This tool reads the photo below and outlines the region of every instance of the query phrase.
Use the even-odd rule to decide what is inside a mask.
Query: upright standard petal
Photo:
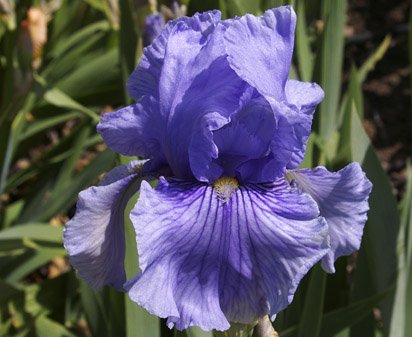
[[[155,126],[163,131],[161,140],[163,152],[175,175],[180,178],[192,179],[194,174],[191,165],[190,157],[192,153],[190,149],[191,143],[202,132],[199,127],[209,114],[218,114],[226,119],[237,110],[243,90],[246,88],[246,83],[237,76],[227,63],[222,44],[222,39],[226,27],[218,24],[211,35],[205,36],[189,27],[184,23],[177,24],[169,36],[164,62],[164,66],[159,81],[159,92],[161,96],[159,100],[159,112],[162,122]],[[200,145],[205,148],[209,144],[207,141]]]
[[[324,270],[331,273],[335,272],[334,263],[338,257],[348,255],[359,249],[363,232],[364,225],[367,219],[367,212],[369,208],[368,200],[372,185],[358,163],[352,163],[335,173],[329,172],[323,167],[318,167],[314,170],[306,169],[291,171],[288,174],[303,190],[311,195],[319,205],[320,213],[326,220],[328,225],[330,238],[331,248],[327,255],[322,260],[322,266]]]
[[[298,112],[298,118],[300,122],[294,124],[295,133],[301,142],[302,146],[293,152],[291,159],[287,166],[288,169],[293,169],[299,166],[303,159],[306,150],[306,146],[311,130],[313,115],[317,106],[323,99],[324,93],[321,87],[315,83],[310,83],[293,80],[287,80],[285,89],[287,103],[292,106],[294,110]]]
[[[300,280],[314,264],[326,254],[329,248],[327,230],[324,220],[319,215],[317,205],[310,196],[292,188],[283,180],[268,184],[250,184],[238,187],[228,199],[222,200],[222,194],[217,192],[222,186],[161,179],[155,190],[148,184],[142,183],[140,199],[130,215],[136,231],[141,273],[126,284],[130,298],[152,313],[168,319],[168,326],[183,329],[196,325],[205,330],[227,330],[230,322],[249,323],[267,314],[274,315],[289,304]]]
[[[197,13],[192,17],[182,17],[167,23],[164,29],[151,45],[145,48],[144,50],[138,66],[130,76],[127,85],[130,96],[135,99],[139,99],[146,95],[150,95],[158,99],[159,95],[158,88],[160,75],[163,67],[164,59],[169,36],[177,23],[183,22],[194,30],[204,35],[207,35],[212,32],[215,24],[220,21],[221,17],[220,11],[215,10],[203,13]]]
[[[269,96],[283,102],[285,95],[285,86],[290,67],[294,42],[294,34],[296,22],[296,15],[291,6],[285,6],[266,11],[262,17],[257,17],[249,14],[242,17],[237,20],[232,20],[225,36],[225,43],[229,62],[231,66],[241,78],[257,89],[264,96]]]
[[[126,205],[130,198],[139,188],[141,180],[144,161],[134,161],[129,164],[115,168],[105,176],[97,187],[91,187],[80,193],[75,216],[65,225],[63,239],[64,245],[68,253],[71,264],[76,268],[80,275],[91,287],[98,289],[106,285],[112,286],[121,291],[125,280],[124,260],[125,254],[124,231],[124,212]]]

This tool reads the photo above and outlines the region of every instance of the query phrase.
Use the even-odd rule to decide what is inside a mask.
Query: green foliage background
[[[14,15],[0,12],[0,194],[2,198],[0,202],[0,336],[18,336],[59,337],[64,336],[123,337],[211,337],[212,333],[194,329],[184,332],[169,330],[162,320],[150,315],[129,300],[124,294],[108,289],[96,293],[80,280],[64,261],[65,251],[62,246],[62,226],[67,215],[71,217],[78,192],[97,182],[99,177],[120,161],[126,161],[101,145],[102,140],[94,129],[100,115],[109,106],[115,108],[130,103],[124,87],[127,77],[137,63],[142,47],[141,35],[144,18],[152,9],[137,1],[119,0],[119,14],[110,5],[114,1],[96,0],[62,0],[49,17],[47,42],[43,50],[40,67],[35,72],[31,66],[31,56],[18,40],[28,7],[49,4],[54,1],[17,0]],[[370,211],[361,249],[356,257],[340,258],[336,264],[337,274],[327,275],[317,265],[302,282],[291,305],[278,315],[274,325],[281,337],[412,337],[412,168],[408,167],[408,185],[402,202],[398,204],[392,194],[388,179],[363,128],[363,103],[361,87],[368,73],[385,54],[391,39],[387,36],[362,66],[351,68],[349,85],[343,93],[341,86],[344,40],[343,32],[347,7],[347,0],[294,1],[268,0],[186,0],[189,14],[213,8],[221,9],[225,18],[246,13],[261,14],[265,9],[288,3],[293,4],[298,16],[294,62],[290,77],[319,82],[327,94],[318,111],[304,166],[325,165],[335,171],[351,161],[360,162],[374,186],[370,201]],[[126,229],[128,277],[137,272],[137,258],[133,230],[129,223]],[[34,149],[39,149],[37,155],[22,165],[21,159]],[[319,32],[309,23],[322,19],[324,29]],[[52,277],[49,270],[60,262],[64,266]],[[44,147],[49,131],[57,135],[52,143]]]

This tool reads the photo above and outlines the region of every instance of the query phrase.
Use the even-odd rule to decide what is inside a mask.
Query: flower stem
[[[260,319],[254,330],[252,337],[280,337],[274,329],[270,320],[268,316],[264,316],[261,320]]]
[[[248,337],[253,329],[252,337],[280,337],[274,329],[270,320],[268,316],[265,316],[256,323],[249,325],[234,323],[232,323],[231,328],[225,331],[213,331],[214,337]]]

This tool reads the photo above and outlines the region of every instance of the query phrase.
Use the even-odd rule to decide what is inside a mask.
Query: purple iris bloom
[[[143,40],[143,44],[145,47],[151,44],[154,40],[161,32],[165,24],[164,18],[162,14],[158,13],[154,14],[152,14],[147,16],[145,20],[144,28],[142,36]]]
[[[151,45],[145,48],[139,65],[128,79],[129,94],[139,102],[112,113],[104,114],[97,128],[108,146],[121,154],[146,158],[114,169],[99,184],[80,193],[76,215],[65,225],[64,242],[72,264],[93,288],[110,285],[128,292],[131,299],[154,314],[167,319],[168,326],[182,329],[197,325],[205,330],[227,330],[231,322],[250,323],[268,314],[273,317],[290,303],[302,277],[319,261],[327,272],[334,272],[334,261],[340,256],[350,254],[359,248],[367,213],[371,184],[356,162],[333,174],[321,166],[315,169],[297,169],[303,158],[315,108],[323,98],[323,91],[317,84],[288,80],[293,48],[296,17],[292,8],[287,6],[266,11],[262,17],[249,15],[223,21],[218,10],[170,21]],[[125,278],[123,216],[126,203],[140,187],[140,197],[130,216],[135,227],[141,272],[129,280]],[[162,175],[155,189],[145,181]]]

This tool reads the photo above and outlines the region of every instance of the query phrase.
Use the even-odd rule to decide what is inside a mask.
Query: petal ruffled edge
[[[311,195],[318,204],[321,215],[326,219],[329,229],[331,248],[327,255],[322,260],[322,266],[324,270],[330,273],[335,272],[334,263],[338,257],[349,255],[358,250],[360,247],[364,226],[367,219],[367,213],[369,209],[368,199],[372,188],[372,184],[368,179],[359,164],[354,162],[337,172],[329,172],[325,167],[318,167],[313,170],[307,169],[297,170],[288,172],[288,174],[303,190]]]

